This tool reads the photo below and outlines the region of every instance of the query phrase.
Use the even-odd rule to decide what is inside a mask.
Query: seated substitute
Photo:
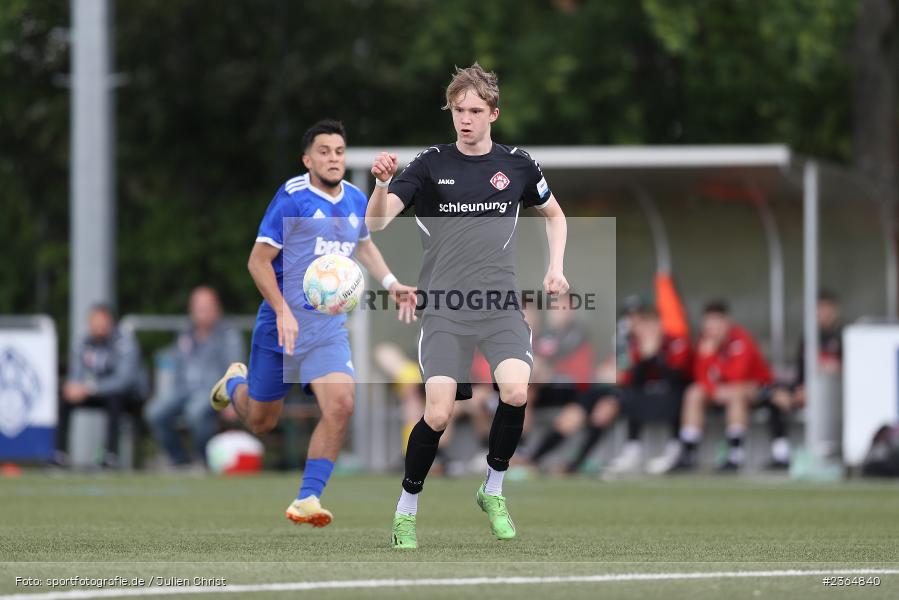
[[[534,380],[542,383],[537,392],[536,404],[543,406],[563,404],[564,408],[554,422],[551,430],[546,433],[528,459],[531,464],[536,465],[565,439],[584,428],[588,414],[591,416],[586,438],[576,456],[566,466],[565,471],[570,473],[577,472],[599,439],[608,418],[607,406],[584,396],[590,389],[593,378],[595,352],[586,328],[578,319],[572,303],[572,291],[563,296],[547,310],[546,323],[534,341]],[[612,386],[605,386],[602,391],[612,391]],[[606,393],[600,393],[602,399],[609,399]]]
[[[142,368],[140,349],[134,336],[122,332],[117,328],[112,308],[103,304],[96,304],[90,310],[88,316],[88,330],[86,336],[73,347],[69,361],[67,378],[63,386],[59,406],[57,432],[57,452],[53,462],[58,466],[69,466],[68,448],[70,419],[72,411],[79,408],[98,408],[106,411],[107,421],[105,441],[105,454],[100,464],[105,468],[117,468],[119,464],[119,435],[122,412],[134,411],[139,408],[146,390],[146,382]]]
[[[157,398],[146,407],[145,416],[156,440],[164,449],[173,466],[184,466],[192,463],[205,464],[205,446],[218,429],[218,417],[208,400],[209,390],[231,363],[244,361],[245,355],[244,343],[240,333],[223,320],[221,303],[215,289],[201,285],[192,291],[189,302],[190,323],[187,329],[179,334],[175,343],[175,370],[174,385],[168,394]],[[183,417],[190,432],[193,455],[184,448],[177,429],[177,419]]]
[[[632,334],[629,339],[629,368],[620,374],[618,399],[628,424],[628,439],[622,451],[609,465],[604,474],[611,475],[633,474],[642,470],[643,450],[640,438],[644,424],[648,422],[663,422],[671,424],[672,439],[676,444],[679,432],[681,400],[691,375],[692,356],[689,338],[685,335],[665,332],[658,310],[651,306],[642,306],[636,310],[632,320]]]
[[[769,410],[769,422],[772,441],[769,468],[777,470],[789,468],[791,450],[788,435],[790,417],[793,412],[805,406],[804,335],[799,344],[796,357],[797,373],[794,381],[787,384],[779,384],[773,387],[760,406]],[[819,294],[816,307],[816,315],[819,331],[819,343],[818,366],[820,372],[830,375],[838,375],[842,368],[842,328],[840,322],[840,309],[838,297],[832,291],[822,290]]]
[[[703,434],[705,408],[709,406],[724,410],[729,451],[726,459],[719,469],[723,471],[733,471],[739,469],[744,460],[743,438],[748,425],[749,412],[763,387],[771,383],[772,376],[768,365],[749,332],[731,320],[726,302],[718,300],[708,303],[704,310],[702,329],[694,365],[694,383],[690,384],[685,392],[681,414],[681,426],[678,443],[668,445],[664,453],[647,464],[647,471],[657,474],[695,468],[696,451]]]
[[[606,428],[614,423],[620,411],[617,388],[612,383],[599,383],[593,385],[588,390],[573,394],[554,421],[552,427],[543,437],[532,454],[524,459],[524,463],[536,468],[545,456],[558,447],[563,441],[585,429],[584,437],[576,452],[565,465],[564,472],[570,474],[577,473],[581,469]],[[614,363],[613,356],[602,362],[598,370],[600,380],[614,381]],[[612,374],[602,376],[610,370]]]

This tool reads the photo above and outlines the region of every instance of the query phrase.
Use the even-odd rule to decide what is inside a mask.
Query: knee
[[[617,417],[619,412],[618,408],[618,404],[616,400],[603,400],[599,402],[591,415],[591,424],[595,427],[606,427],[612,424]]]
[[[702,404],[704,397],[704,391],[702,387],[699,383],[694,383],[689,386],[684,394],[684,404]]]
[[[779,389],[773,392],[770,398],[770,404],[773,409],[780,412],[787,412],[790,408],[791,403],[790,394],[787,390]]]
[[[517,407],[525,405],[527,401],[527,385],[515,385],[513,386],[502,386],[500,394],[502,403]]]
[[[167,411],[163,410],[159,402],[150,402],[144,410],[144,418],[150,427],[157,429],[165,427],[167,423],[168,419]]]
[[[246,420],[246,424],[250,431],[255,435],[261,435],[270,432],[277,425],[278,419],[277,415],[267,414],[250,414]]]
[[[205,410],[192,410],[186,412],[185,417],[189,426],[192,431],[199,431],[207,428],[210,424],[215,422],[216,416],[214,412]]]
[[[571,435],[583,426],[584,418],[584,413],[580,406],[570,406],[563,410],[556,419],[554,423],[556,431],[563,435]]]
[[[340,422],[345,424],[350,418],[354,409],[354,395],[350,392],[345,392],[338,395],[331,400],[327,405],[323,413],[323,418]]]
[[[444,431],[447,427],[451,418],[452,411],[441,408],[429,406],[425,409],[424,419],[427,425],[434,431]]]
[[[754,385],[737,385],[732,388],[728,397],[728,403],[735,405],[735,408],[747,408],[751,406],[758,394]]]

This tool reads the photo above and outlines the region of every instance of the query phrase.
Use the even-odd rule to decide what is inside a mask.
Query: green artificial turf
[[[688,477],[607,483],[586,479],[545,479],[506,483],[505,492],[520,535],[515,541],[499,542],[491,537],[486,519],[473,501],[478,479],[430,479],[420,501],[418,551],[395,551],[389,547],[390,527],[399,486],[398,476],[336,476],[329,485],[322,503],[336,514],[332,525],[321,530],[291,525],[282,513],[296,492],[299,477],[274,475],[235,479],[125,475],[53,477],[32,473],[0,481],[0,594],[52,591],[45,587],[26,589],[15,585],[15,577],[184,577],[226,577],[228,585],[353,579],[595,575],[614,573],[667,573],[747,570],[840,569],[867,567],[899,568],[899,485],[884,483],[794,484],[786,480]],[[518,597],[528,593],[552,593],[560,597],[778,597],[782,596],[899,597],[899,575],[883,575],[880,587],[824,589],[818,576],[708,580],[571,583],[426,588],[428,598],[471,596],[488,589],[491,598]],[[301,592],[323,598],[366,597],[414,598],[423,595],[419,587]],[[295,597],[295,592],[253,592],[252,598]]]

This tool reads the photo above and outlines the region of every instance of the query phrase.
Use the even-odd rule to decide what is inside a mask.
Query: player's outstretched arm
[[[379,231],[385,229],[392,219],[402,211],[404,207],[402,200],[397,195],[388,193],[387,186],[397,170],[397,155],[382,152],[374,161],[371,171],[377,182],[368,203],[365,220],[366,225],[370,231]]]
[[[390,270],[376,244],[370,239],[359,241],[356,247],[355,256],[377,281],[382,282],[391,274]],[[399,307],[398,319],[408,323],[418,318],[414,316],[416,300],[415,287],[404,285],[391,276],[392,281],[388,282],[387,289]]]
[[[298,332],[298,325],[291,310],[287,307],[279,287],[272,263],[281,250],[271,245],[261,242],[255,242],[248,263],[248,269],[259,291],[276,313],[276,321],[279,345],[283,347],[286,355],[292,355]]]
[[[544,291],[550,294],[565,294],[569,288],[569,284],[563,273],[564,267],[564,255],[567,239],[567,222],[563,211],[554,196],[550,194],[550,199],[541,207],[536,210],[546,219],[546,229],[550,255],[549,264],[544,281]]]

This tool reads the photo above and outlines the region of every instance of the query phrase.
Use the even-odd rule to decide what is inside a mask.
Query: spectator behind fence
[[[770,469],[787,469],[789,465],[791,451],[788,436],[789,419],[792,412],[805,406],[804,337],[800,341],[796,357],[797,375],[793,382],[775,386],[764,405],[770,412],[770,428],[772,439]],[[823,289],[819,294],[816,307],[816,315],[819,331],[819,343],[818,368],[824,375],[838,375],[842,368],[842,328],[840,324],[840,309],[839,302],[835,294]]]
[[[708,303],[704,311],[701,337],[697,346],[697,354],[694,366],[694,382],[688,387],[683,402],[679,444],[668,446],[662,455],[649,462],[648,472],[661,473],[695,467],[696,450],[702,438],[705,407],[710,406],[725,409],[726,433],[729,444],[728,456],[719,469],[726,471],[736,470],[742,465],[744,458],[743,439],[747,428],[749,411],[763,387],[772,382],[771,372],[755,341],[749,333],[730,319],[727,304],[721,300]]]
[[[190,326],[177,336],[175,344],[175,375],[172,389],[163,395],[156,397],[147,407],[145,416],[155,438],[163,448],[174,466],[185,466],[195,462],[200,465],[205,461],[205,446],[218,429],[217,415],[209,402],[209,390],[231,363],[245,361],[244,344],[241,334],[222,319],[222,308],[217,293],[211,287],[199,286],[192,291],[189,302]],[[182,416],[190,432],[193,456],[184,448],[178,430],[178,421]]]
[[[140,406],[146,392],[146,382],[142,366],[139,346],[133,336],[123,333],[117,328],[114,315],[110,307],[98,303],[90,309],[88,316],[87,335],[73,347],[69,361],[67,378],[63,386],[59,407],[57,434],[57,451],[54,463],[60,466],[69,466],[68,447],[71,412],[79,407],[105,410],[107,418],[105,441],[105,454],[100,464],[106,468],[114,468],[118,466],[120,424],[123,412],[134,411]]]

